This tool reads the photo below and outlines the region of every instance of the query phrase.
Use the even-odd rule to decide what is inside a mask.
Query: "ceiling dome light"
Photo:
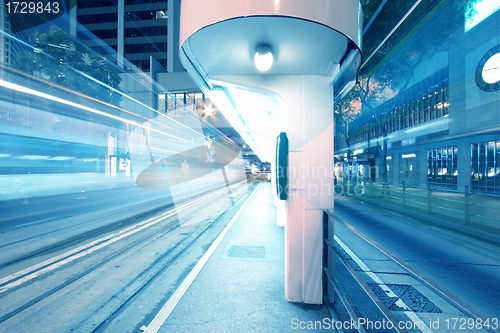
[[[258,70],[263,72],[268,71],[271,67],[273,63],[273,56],[271,50],[268,46],[260,46],[255,54],[254,59],[255,64]]]

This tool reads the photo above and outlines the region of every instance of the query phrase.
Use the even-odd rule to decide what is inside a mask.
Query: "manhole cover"
[[[433,303],[425,296],[416,289],[409,285],[387,284],[387,287],[398,297],[389,297],[385,291],[377,284],[369,284],[369,286],[386,307],[394,311],[406,311],[406,309],[398,306],[396,302],[400,299],[414,312],[441,313],[443,311]]]
[[[263,246],[255,246],[249,245],[245,246],[237,245],[233,245],[230,249],[228,255],[229,257],[246,258],[264,258],[265,256],[265,247]]]

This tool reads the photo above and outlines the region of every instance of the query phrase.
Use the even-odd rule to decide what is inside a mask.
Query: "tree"
[[[56,84],[100,100],[117,105],[121,99],[120,95],[112,90],[117,89],[121,81],[118,70],[114,67],[103,57],[95,53],[88,48],[76,42],[67,35],[55,27],[51,27],[48,32],[41,33],[35,32],[35,47],[32,52],[26,51],[18,53],[15,60],[15,67],[30,74]]]
[[[463,28],[464,20],[476,14],[475,6],[478,0],[447,0],[435,1],[427,0],[416,8],[412,14],[395,32],[378,51],[376,56],[361,70],[356,87],[341,101],[335,107],[336,113],[343,124],[348,124],[362,116],[373,118],[374,126],[378,126],[378,115],[374,113],[375,108],[400,92],[405,91],[412,80],[415,69],[421,64],[437,53],[446,50],[449,46],[447,42],[459,34],[463,34]],[[386,5],[364,37],[364,49],[365,57],[369,56],[384,37],[387,32],[391,30],[408,8],[409,4],[404,2],[398,2],[401,7]],[[417,25],[428,15],[430,10],[441,2],[446,6],[439,11],[440,18],[435,20],[433,24],[420,27]],[[381,2],[364,0],[363,5],[363,10],[372,14]],[[343,128],[345,137],[348,135],[347,128]],[[365,16],[365,21],[369,18]],[[427,35],[424,30],[428,31]]]
[[[424,0],[385,42],[370,61],[360,72],[357,86],[341,101],[335,107],[336,123],[342,125],[335,128],[342,133],[337,132],[337,137],[345,135],[347,147],[351,144],[351,135],[356,135],[356,125],[361,130],[360,126],[372,129],[368,132],[368,149],[373,135],[383,137],[384,153],[383,160],[386,164],[387,144],[388,134],[386,120],[380,112],[376,112],[376,108],[407,89],[411,83],[415,83],[414,76],[420,65],[438,53],[445,51],[449,48],[449,44],[455,37],[463,34],[464,21],[476,13],[475,6],[478,0],[444,0],[438,1]],[[371,27],[364,36],[364,47],[365,57],[370,56],[405,13],[413,3],[399,2],[399,6],[386,5]],[[380,3],[376,1],[364,1],[363,8],[371,6],[369,12],[373,13]],[[387,165],[384,166],[382,177],[387,184]],[[437,5],[441,5],[437,10],[433,10]]]

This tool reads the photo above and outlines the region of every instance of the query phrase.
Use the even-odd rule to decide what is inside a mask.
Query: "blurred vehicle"
[[[257,164],[252,164],[251,169],[251,173],[254,174],[258,174],[262,172],[260,168]]]

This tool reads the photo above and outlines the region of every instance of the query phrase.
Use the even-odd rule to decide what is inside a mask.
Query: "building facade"
[[[459,1],[445,1],[429,8],[428,12],[405,33],[393,47],[372,70],[361,77],[356,92],[336,106],[337,119],[335,144],[336,176],[341,180],[368,181],[392,184],[405,184],[410,186],[439,188],[462,192],[468,190],[500,194],[500,77],[498,69],[500,54],[500,4],[493,4],[487,14],[478,9],[468,15]],[[483,15],[483,21],[474,17]]]
[[[119,61],[122,56],[143,71],[149,71],[152,67],[152,61],[159,67],[158,72],[173,72],[182,70],[177,56],[178,48],[178,23],[180,7],[180,0],[169,1],[165,0],[81,0],[72,14],[84,28],[79,28],[78,35],[81,39],[86,39],[85,30],[87,29],[117,52]],[[88,39],[87,44],[97,50],[98,46],[94,40]]]
[[[19,20],[19,17],[7,15],[8,13],[5,6],[0,6],[0,29],[5,32],[0,34],[0,63],[11,65],[15,62],[15,54],[29,49],[30,48],[23,44],[24,42],[29,43],[31,40],[30,36],[20,28],[24,25],[22,21]],[[13,30],[19,30],[16,35],[19,40],[13,40],[6,34],[12,34]]]

